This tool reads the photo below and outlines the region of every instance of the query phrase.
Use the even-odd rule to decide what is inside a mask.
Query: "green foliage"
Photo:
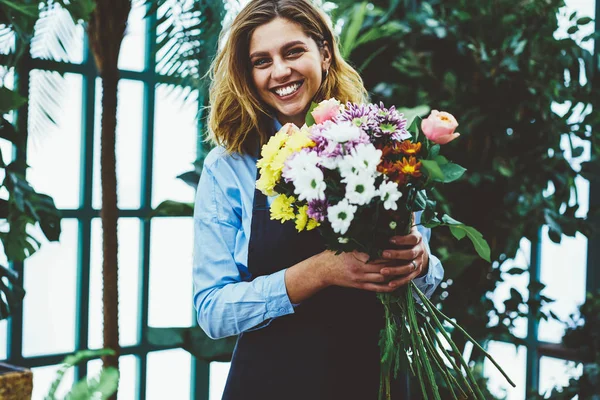
[[[592,56],[571,38],[555,39],[553,35],[558,26],[556,14],[564,2],[559,0],[531,0],[516,7],[512,0],[436,0],[424,2],[415,11],[400,2],[375,0],[357,36],[356,43],[376,25],[393,21],[403,29],[363,45],[357,44],[350,54],[350,63],[361,68],[361,74],[373,100],[404,107],[428,106],[453,113],[458,118],[461,137],[445,146],[444,154],[468,170],[449,188],[440,187],[434,200],[459,220],[478,229],[491,245],[491,266],[469,255],[471,251],[464,241],[455,242],[452,236],[437,231],[432,241],[433,251],[441,256],[448,277],[455,281],[446,290],[443,308],[460,322],[480,342],[500,338],[520,342],[510,331],[521,312],[503,313],[486,296],[503,280],[499,268],[501,262],[516,255],[521,237],[535,240],[541,225],[549,225],[552,240],[560,241],[561,235],[589,234],[590,226],[584,219],[575,216],[578,206],[570,203],[578,174],[565,157],[561,143],[590,142],[592,150],[592,163],[597,163],[599,132],[590,128],[598,125],[600,115],[587,113],[578,122],[572,118],[578,106],[591,104],[593,109],[600,105],[600,93],[579,81],[584,75],[590,78],[593,67]],[[342,2],[342,6],[333,15],[350,22],[354,4]],[[528,304],[535,316],[544,317],[534,297]],[[568,111],[559,113],[552,111],[553,103],[563,104]],[[570,23],[577,27],[590,22],[589,18],[574,19]],[[570,146],[574,157],[582,152],[582,145]],[[584,174],[596,166],[583,164]],[[542,296],[537,301],[542,303],[551,300]],[[375,49],[386,49],[373,57]],[[550,184],[554,192],[543,192]],[[498,325],[491,322],[498,316]],[[474,351],[475,360],[481,355]]]
[[[203,360],[208,362],[217,361],[223,362],[230,361],[237,340],[236,336],[215,340],[208,337],[200,327],[182,328],[154,328],[150,327],[147,331],[148,340],[150,344],[167,348],[180,347],[186,350],[199,360]]]
[[[113,367],[103,368],[98,376],[90,379],[83,379],[76,383],[62,400],[108,399],[117,390],[119,379],[119,373],[117,369]],[[45,400],[57,400],[56,392],[62,381],[67,370],[81,363],[104,356],[116,354],[112,349],[101,349],[99,350],[83,350],[68,356],[63,361],[63,363],[51,385]]]

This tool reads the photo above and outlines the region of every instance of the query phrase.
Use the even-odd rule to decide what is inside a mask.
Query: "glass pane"
[[[140,220],[132,218],[120,218],[118,222],[118,235],[119,245],[118,250],[119,272],[119,314],[120,346],[130,346],[138,343],[138,302],[139,286]],[[89,348],[102,348],[102,326],[103,322],[102,309],[102,232],[100,219],[96,218],[92,221],[90,282],[89,341]]]
[[[578,365],[572,361],[568,361],[547,357],[540,357],[540,369],[539,392],[541,394],[545,394],[555,387],[563,387],[568,386],[569,379],[572,378],[581,376],[583,369],[582,363]]]
[[[513,268],[520,268],[528,271],[530,263],[530,252],[531,244],[528,239],[524,238],[520,242],[520,246],[514,259],[509,259],[503,262],[500,268],[503,273],[501,277],[505,280],[498,284],[491,297],[497,310],[501,312],[505,310],[504,302],[511,297],[510,289],[513,288],[520,292],[526,301],[529,295],[527,288],[529,280],[529,272],[525,272],[519,275],[514,275],[505,273]],[[515,322],[515,327],[512,331],[513,334],[524,339],[527,333],[527,319],[520,317]],[[490,322],[495,325],[498,323],[497,318],[495,318]]]
[[[7,358],[7,339],[8,335],[7,324],[7,320],[6,319],[0,321],[0,360],[3,360]]]
[[[136,399],[138,357],[131,355],[119,357],[119,371],[120,375],[119,378],[118,399],[127,400]],[[93,377],[98,376],[102,367],[102,361],[99,359],[88,362],[88,377]]]
[[[40,17],[36,22],[34,36],[31,43],[31,57],[36,58],[47,59],[75,63],[83,63],[83,46],[84,30],[81,24],[75,24],[69,12],[60,7],[53,7],[48,10],[41,12]]]
[[[79,207],[81,135],[82,127],[82,76],[74,74],[65,74],[64,78],[57,73],[34,70],[31,74],[29,113],[28,163],[30,167],[27,172],[28,180],[37,191],[51,196],[58,208],[73,209]],[[44,113],[47,113],[55,120],[56,124],[52,123]]]
[[[61,225],[62,231],[59,242],[46,242],[42,243],[41,249],[25,261],[24,284],[26,292],[24,304],[23,355],[30,356],[73,351],[75,335],[75,313],[78,239],[78,222],[73,219],[63,219]]]
[[[146,385],[147,393],[146,400],[183,399],[189,399],[191,395],[191,355],[186,351],[179,348],[174,350],[152,352],[148,354],[147,373],[147,380]]]
[[[126,70],[140,71],[144,70],[145,52],[146,26],[146,20],[145,18],[146,8],[144,0],[134,0],[132,3],[132,9],[129,15],[127,27],[125,36],[123,40],[118,63],[119,69]]]
[[[547,285],[542,294],[555,300],[546,307],[563,320],[568,320],[569,315],[577,311],[578,305],[582,304],[585,298],[586,282],[587,238],[579,233],[574,237],[563,236],[560,244],[553,243],[548,237],[548,229],[545,225],[542,230],[542,257],[541,282]],[[564,325],[556,320],[540,321],[538,336],[539,340],[556,343],[560,342],[564,332]]]
[[[225,386],[230,367],[230,362],[211,362],[210,365],[209,395],[209,400],[221,400]]]
[[[44,399],[50,387],[56,376],[56,373],[62,365],[51,365],[53,366],[48,366],[32,368],[33,376],[33,388],[32,399]],[[74,369],[70,368],[65,374],[56,394],[57,394],[56,398],[62,399],[72,386],[74,382]]]
[[[152,222],[150,251],[149,312],[149,325],[156,327],[187,326],[194,325],[192,295],[193,290],[192,283],[192,264],[193,222],[191,218],[154,218]]]
[[[118,100],[116,146],[117,168],[117,183],[118,207],[122,209],[134,209],[140,207],[141,175],[141,157],[143,90],[143,82],[128,80],[120,80],[118,88]],[[100,135],[101,129],[101,107],[102,92],[101,79],[96,79],[96,88],[95,127],[94,147],[93,208],[101,209],[100,147],[101,139]]]
[[[526,348],[520,345],[517,349],[514,345],[506,343],[491,341],[488,346],[488,351],[492,356],[508,375],[511,380],[515,383],[516,387],[514,388],[508,383],[504,377],[487,358],[484,363],[484,374],[488,379],[488,388],[492,394],[500,398],[506,396],[505,400],[525,400],[526,364]]]
[[[196,156],[197,126],[196,118],[197,110],[197,102],[189,100],[184,102],[182,90],[169,88],[164,85],[159,85],[156,92],[156,107],[153,174],[153,197],[152,206],[155,207],[166,199],[193,203],[194,189],[176,177],[183,173],[194,169],[193,164]]]

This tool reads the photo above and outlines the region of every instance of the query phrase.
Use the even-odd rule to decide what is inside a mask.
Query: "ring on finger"
[[[414,271],[417,270],[417,265],[414,260],[411,260],[411,263],[413,266],[412,270]]]

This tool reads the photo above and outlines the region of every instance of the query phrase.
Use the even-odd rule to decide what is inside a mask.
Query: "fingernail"
[[[394,239],[390,239],[390,241],[392,244],[396,244],[396,240]]]
[[[395,287],[398,285],[395,283],[389,283],[389,286],[391,287]]]
[[[390,257],[390,253],[386,251],[386,252],[383,253],[383,256],[386,257]]]
[[[389,270],[387,269],[383,269],[379,272],[382,274],[384,274],[384,275],[389,273]]]

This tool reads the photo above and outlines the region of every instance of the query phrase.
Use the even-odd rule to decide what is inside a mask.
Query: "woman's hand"
[[[386,277],[389,286],[394,289],[407,284],[415,278],[423,276],[427,273],[429,260],[427,249],[423,242],[423,238],[416,226],[413,226],[410,233],[405,236],[395,236],[390,239],[390,243],[396,247],[388,249],[383,251],[382,260],[377,260],[377,263],[383,265],[379,272]]]
[[[326,286],[339,286],[355,288],[377,292],[391,292],[396,288],[388,285],[389,278],[381,273],[383,267],[389,268],[394,265],[388,262],[386,263],[379,260],[376,262],[367,263],[368,255],[356,251],[337,255],[330,251],[326,251],[321,254],[323,258],[322,269],[324,282]]]

